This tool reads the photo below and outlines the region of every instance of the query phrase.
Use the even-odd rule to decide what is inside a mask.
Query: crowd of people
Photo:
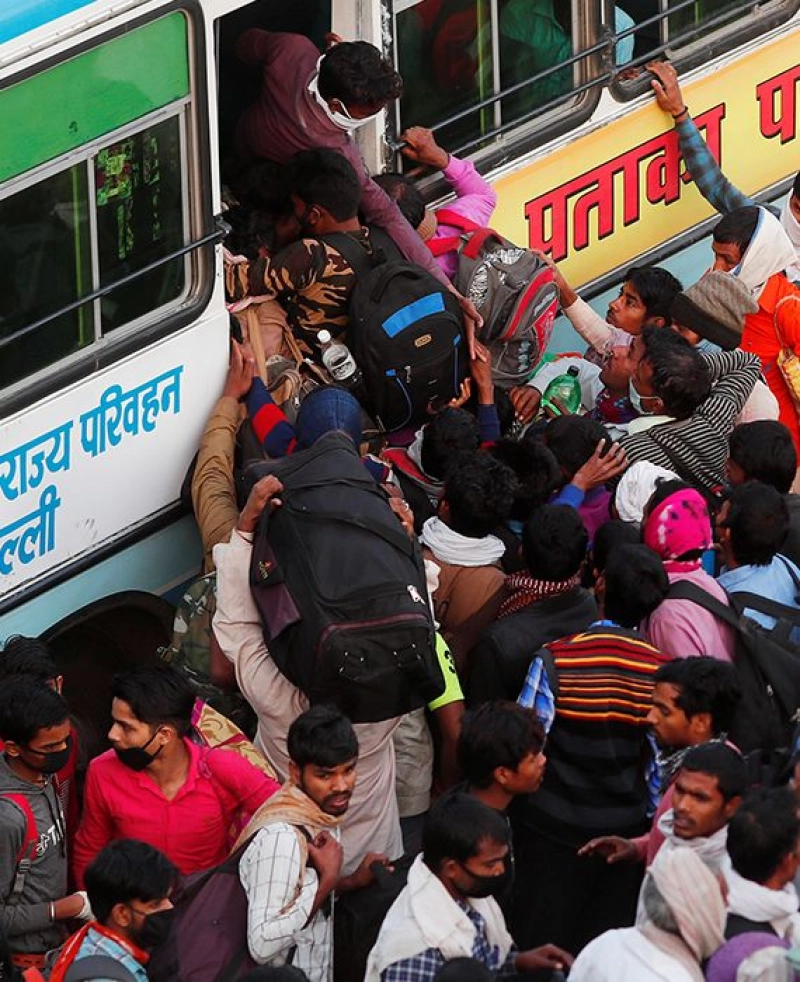
[[[263,73],[263,97],[240,119],[231,179],[226,281],[233,326],[228,377],[205,428],[188,483],[205,555],[201,641],[208,667],[200,693],[196,667],[152,658],[116,677],[108,698],[110,748],[90,760],[79,720],[72,720],[58,664],[44,641],[19,636],[6,639],[0,658],[0,912],[2,979],[299,980],[314,982],[465,982],[523,976],[591,982],[780,979],[787,949],[800,944],[797,878],[800,853],[794,720],[800,687],[780,691],[754,669],[753,651],[768,644],[784,667],[800,656],[800,506],[796,488],[800,432],[790,356],[800,345],[800,174],[779,216],[727,183],[692,121],[669,63],[652,63],[654,98],[673,119],[690,175],[722,215],[713,232],[713,269],[688,287],[657,265],[628,269],[604,320],[544,256],[562,310],[587,348],[555,360],[542,351],[530,379],[504,388],[473,297],[456,289],[463,222],[488,227],[496,196],[471,163],[451,156],[421,127],[404,133],[406,158],[442,172],[454,195],[440,221],[405,175],[368,175],[351,134],[400,95],[403,82],[378,50],[363,42],[337,42],[322,56],[306,38],[251,29],[239,41],[239,56]],[[420,579],[400,586],[429,630],[423,662],[436,682],[388,717],[334,680],[347,705],[317,697],[323,671],[306,686],[283,660],[284,638],[326,584],[317,563],[354,590],[361,581],[355,526],[401,553]],[[353,247],[378,264],[392,248],[458,300],[469,370],[445,405],[431,405],[423,424],[382,432],[368,397],[367,362],[339,385],[325,356],[331,341],[347,346],[358,272],[347,257]],[[296,475],[323,458],[335,469],[316,491],[367,496],[376,512],[319,509],[326,546],[281,556],[275,534],[281,515],[303,514]],[[544,396],[565,373],[580,385],[576,411]],[[302,599],[285,588],[301,559],[314,581]],[[377,685],[382,705],[394,705],[397,674]],[[376,647],[395,610],[371,623]]]

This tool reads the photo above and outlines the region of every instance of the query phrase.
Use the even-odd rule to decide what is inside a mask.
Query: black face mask
[[[148,753],[146,749],[156,736],[158,731],[156,731],[146,743],[142,747],[120,748],[114,747],[115,753],[122,764],[137,772],[142,771],[150,765],[160,752],[161,748],[153,754]]]
[[[508,861],[502,874],[490,876],[477,875],[463,864],[459,864],[472,880],[473,884],[469,889],[463,890],[465,895],[476,899],[483,899],[500,895],[504,892],[514,874]]]
[[[165,943],[169,936],[171,931],[175,913],[175,908],[168,908],[145,916],[141,927],[134,938],[138,946],[147,950],[153,949]]]
[[[30,753],[34,754],[38,760],[35,764],[27,762],[29,766],[41,773],[49,775],[56,773],[66,766],[72,752],[72,736],[70,735],[66,738],[64,750],[45,752],[34,750],[29,747],[24,748]]]

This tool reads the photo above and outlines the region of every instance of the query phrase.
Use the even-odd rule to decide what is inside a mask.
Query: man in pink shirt
[[[91,762],[86,779],[83,815],[74,846],[74,875],[82,886],[85,868],[106,845],[117,838],[136,838],[161,850],[184,875],[206,869],[224,860],[240,827],[280,785],[240,756],[227,750],[202,748],[188,738],[195,695],[188,679],[174,667],[162,665],[142,667],[118,675],[113,683],[112,726],[108,735],[113,748]]]
[[[649,867],[666,837],[658,826],[660,818],[672,808],[674,781],[689,748],[715,740],[721,740],[730,727],[742,694],[732,665],[707,657],[673,659],[662,666],[655,673],[651,708],[648,718],[658,745],[662,795],[649,832],[635,839],[628,839],[617,836],[603,836],[590,840],[580,851],[581,855],[602,855],[611,863],[642,860]]]

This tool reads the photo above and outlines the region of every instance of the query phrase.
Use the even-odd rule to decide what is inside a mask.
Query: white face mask
[[[643,398],[654,400],[656,397],[642,397],[635,387],[632,377],[629,381],[629,400],[635,411],[640,415],[653,415],[652,412],[644,408]]]
[[[352,118],[343,106],[344,112],[333,111],[328,103],[321,95],[318,88],[319,70],[322,60],[326,56],[322,55],[318,60],[315,72],[308,85],[308,90],[328,118],[340,129],[349,133],[353,132],[362,126],[381,115],[382,110],[364,118],[356,119]]]

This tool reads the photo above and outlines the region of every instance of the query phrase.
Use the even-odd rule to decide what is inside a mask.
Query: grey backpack
[[[530,250],[517,246],[492,229],[482,228],[456,212],[440,208],[436,213],[438,222],[462,229],[462,235],[429,240],[428,247],[435,257],[454,250],[458,250],[458,268],[455,280],[456,288],[474,303],[484,322],[480,340],[488,347],[491,354],[494,382],[502,388],[509,388],[527,381],[546,350],[558,310],[558,292],[552,269]]]

